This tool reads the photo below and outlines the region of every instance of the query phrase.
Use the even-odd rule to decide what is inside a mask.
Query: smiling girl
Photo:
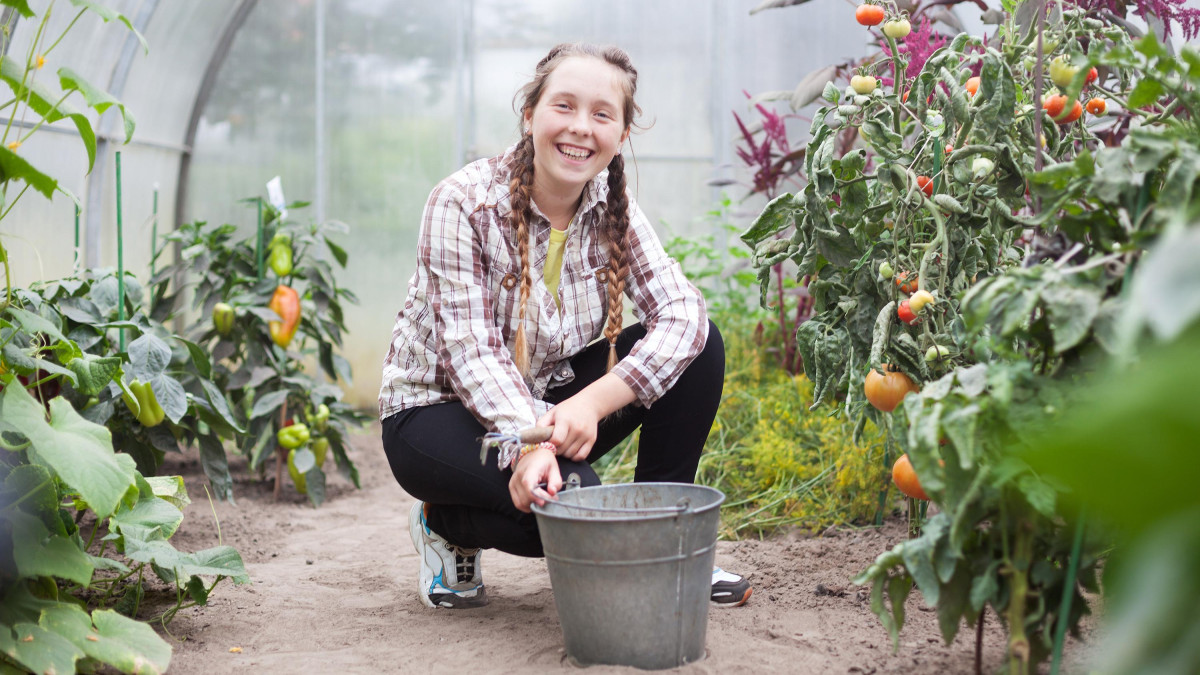
[[[721,397],[725,353],[719,330],[708,321],[701,295],[666,252],[627,189],[621,152],[636,114],[637,73],[624,50],[566,43],[553,48],[518,94],[522,138],[502,155],[470,164],[437,185],[426,204],[419,237],[417,265],[384,362],[380,406],[385,451],[398,483],[417,500],[410,515],[410,534],[421,559],[420,598],[430,607],[465,608],[487,604],[480,563],[481,549],[494,548],[523,557],[543,555],[536,520],[529,509],[561,490],[564,475],[577,474],[583,487],[600,484],[591,464],[641,427],[634,481],[692,482]],[[714,568],[712,600],[734,607],[748,599],[752,589],[742,577]],[[549,441],[530,445],[507,439],[480,461],[480,438],[491,432],[512,439],[533,426],[553,427]],[[638,324],[623,328],[624,297],[631,299]]]

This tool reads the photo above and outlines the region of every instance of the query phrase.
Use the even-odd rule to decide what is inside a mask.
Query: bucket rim
[[[599,522],[610,523],[635,522],[642,523],[650,521],[672,519],[684,514],[693,515],[704,514],[714,509],[719,509],[727,497],[721,490],[708,486],[684,483],[658,482],[646,482],[642,483],[623,483],[573,488],[572,492],[582,490],[590,491],[615,490],[636,486],[643,487],[669,486],[673,488],[692,488],[715,494],[717,498],[712,502],[691,510],[676,510],[669,507],[652,507],[670,509],[655,513],[598,518],[571,512],[575,509],[612,513],[610,509],[603,507],[593,507],[571,504],[557,505],[555,501],[549,501],[544,505],[531,504],[531,510],[536,516],[561,521],[594,523]],[[548,506],[556,512],[548,511]]]

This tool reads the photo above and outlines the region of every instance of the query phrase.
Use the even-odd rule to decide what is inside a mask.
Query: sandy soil
[[[226,581],[214,591],[209,607],[182,610],[164,635],[176,646],[170,673],[353,673],[402,672],[521,673],[580,672],[567,659],[545,562],[488,551],[483,560],[491,604],[484,608],[457,612],[425,608],[416,596],[417,559],[407,533],[407,515],[412,499],[395,484],[384,458],[376,425],[354,441],[363,488],[359,491],[339,476],[331,476],[326,504],[315,510],[288,486],[280,503],[272,498],[272,483],[248,479],[244,463],[233,458],[236,504],[215,503],[223,542],[239,548],[253,582],[237,587]],[[668,673],[970,673],[974,664],[973,630],[948,647],[941,643],[935,613],[924,608],[918,592],[912,594],[898,653],[893,653],[888,636],[868,607],[864,592],[847,580],[904,537],[903,524],[894,521],[877,530],[836,530],[815,538],[792,532],[763,541],[719,542],[717,563],[747,576],[754,583],[755,594],[744,607],[710,611],[706,659]],[[195,454],[170,458],[164,471],[184,474],[193,502],[174,541],[182,551],[215,546],[219,541]],[[984,641],[984,672],[995,672],[1003,662],[1003,632],[990,615]],[[598,666],[585,669],[594,674],[638,672],[633,668]],[[1067,664],[1080,658],[1087,648],[1072,644]]]

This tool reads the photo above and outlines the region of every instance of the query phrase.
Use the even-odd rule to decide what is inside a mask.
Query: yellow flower
[[[18,141],[12,141],[7,146],[9,150],[16,151],[20,147],[21,143]]]
[[[41,69],[45,64],[46,60],[44,56],[38,55],[36,60],[36,64],[35,69]]]

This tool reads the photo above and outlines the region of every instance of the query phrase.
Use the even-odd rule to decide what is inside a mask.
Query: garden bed
[[[231,457],[236,504],[214,503],[223,542],[240,550],[253,583],[223,588],[208,607],[182,610],[169,628],[174,651],[171,674],[223,672],[290,673],[302,669],[326,672],[523,672],[576,671],[567,662],[545,562],[486,552],[484,566],[491,605],[462,613],[426,609],[415,596],[417,561],[406,531],[410,498],[394,482],[382,451],[377,424],[352,440],[354,460],[362,475],[361,491],[331,472],[325,505],[315,510],[287,484],[282,502],[272,499],[272,483],[248,481],[243,458]],[[893,518],[880,529],[832,529],[816,538],[794,531],[762,540],[719,542],[718,564],[750,577],[756,591],[745,607],[710,612],[706,660],[678,670],[691,673],[766,672],[813,673],[961,673],[973,670],[974,645],[968,628],[950,648],[942,644],[935,612],[923,610],[919,593],[912,594],[898,654],[869,607],[865,590],[847,581],[905,536],[905,523]],[[203,487],[206,480],[194,454],[169,456],[163,471],[183,474],[193,501],[174,541],[188,548],[216,546],[217,533]],[[1004,633],[991,613],[987,614],[983,672],[994,672],[1004,664]],[[1068,642],[1068,666],[1084,656],[1085,646]],[[634,672],[627,668],[593,667],[588,673]]]

